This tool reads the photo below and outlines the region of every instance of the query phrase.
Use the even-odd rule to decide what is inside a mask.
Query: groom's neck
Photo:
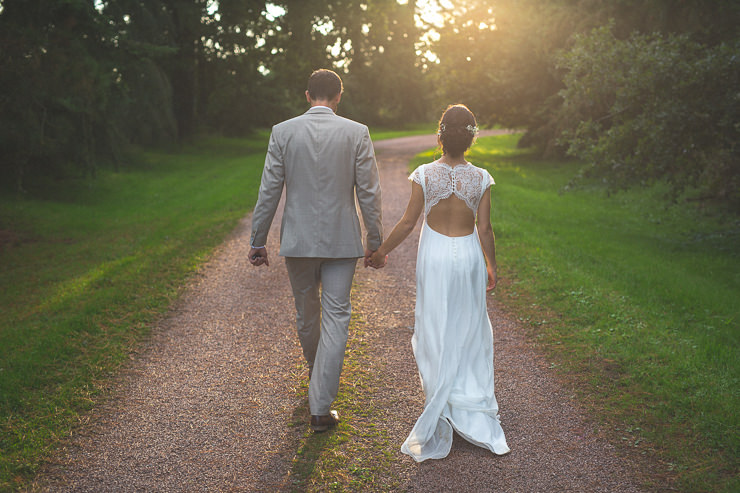
[[[331,108],[336,114],[338,106],[341,99],[341,93],[333,98],[329,99],[312,99],[306,90],[306,98],[309,103],[311,107],[320,106]]]
[[[328,100],[321,100],[319,101],[311,101],[311,107],[316,107],[318,106],[327,107],[331,109],[336,113],[337,112],[338,104]]]

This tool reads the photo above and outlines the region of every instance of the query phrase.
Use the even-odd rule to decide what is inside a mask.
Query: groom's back
[[[368,131],[365,125],[337,116],[328,108],[314,107],[304,114],[273,127],[273,137],[282,157],[285,168],[286,201],[281,234],[281,255],[308,257],[354,257],[363,255],[360,224],[355,206],[355,185],[358,161],[369,157],[374,160]]]
[[[326,193],[339,194],[348,190],[351,196],[354,179],[354,168],[358,147],[366,127],[358,123],[332,114],[309,112],[277,125],[273,130],[282,148],[285,167],[286,186],[312,189]]]

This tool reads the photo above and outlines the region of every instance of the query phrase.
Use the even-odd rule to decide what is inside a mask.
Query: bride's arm
[[[487,262],[488,282],[487,291],[491,291],[495,288],[497,281],[497,272],[495,244],[495,238],[491,224],[490,215],[491,206],[490,187],[487,192],[482,195],[477,212],[477,225],[478,233],[483,252]]]
[[[412,182],[412,190],[409,202],[403,216],[395,226],[390,234],[378,249],[374,253],[371,258],[372,265],[377,266],[382,266],[385,262],[385,257],[403,241],[411,232],[414,228],[424,207],[424,200],[422,187],[417,182]]]

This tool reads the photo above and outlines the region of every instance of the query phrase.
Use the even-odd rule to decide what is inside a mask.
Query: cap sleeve
[[[423,167],[419,166],[409,175],[408,179],[422,186],[423,186],[422,182],[423,178],[422,168]]]
[[[495,184],[494,180],[491,174],[486,170],[482,168],[479,168],[482,178],[481,183],[481,187],[480,192],[482,196],[491,185]]]
[[[486,170],[484,170],[484,178],[483,176],[484,189],[490,186],[495,184],[495,182],[491,174]]]

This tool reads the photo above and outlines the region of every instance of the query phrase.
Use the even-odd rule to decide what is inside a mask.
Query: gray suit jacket
[[[264,246],[284,185],[286,190],[286,202],[282,221],[280,255],[291,257],[349,258],[363,256],[362,235],[355,200],[356,196],[367,232],[367,249],[376,250],[382,242],[381,194],[378,172],[371,140],[366,126],[336,115],[331,109],[324,107],[313,107],[304,114],[273,126],[264,166],[258,200],[253,212],[251,245],[257,247]]]

